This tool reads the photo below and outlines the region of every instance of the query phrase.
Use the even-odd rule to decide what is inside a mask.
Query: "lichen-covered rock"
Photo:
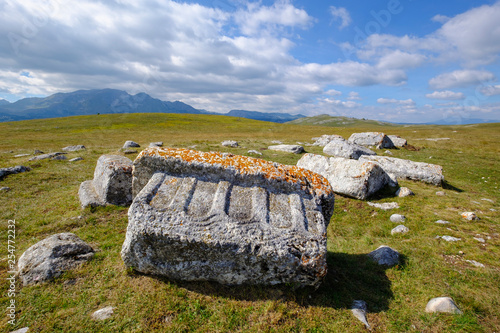
[[[344,138],[342,136],[338,135],[322,135],[321,137],[313,138],[311,139],[315,141],[313,144],[315,146],[320,146],[324,147],[331,141],[336,139],[340,139],[344,140]]]
[[[378,149],[391,149],[395,147],[391,140],[388,136],[383,133],[379,132],[365,132],[361,133],[354,133],[349,137],[348,141],[359,145],[368,146],[374,146]]]
[[[0,168],[0,179],[12,174],[17,174],[19,173],[31,171],[32,170],[28,167],[20,165],[17,165],[19,166],[4,168]]]
[[[399,263],[399,252],[395,250],[388,246],[383,245],[368,254],[368,255],[371,259],[381,265],[393,266]]]
[[[416,162],[408,160],[384,156],[372,156],[364,155],[360,157],[360,161],[370,161],[379,165],[388,173],[394,174],[399,179],[403,179],[416,180],[440,186],[444,180],[441,165],[430,164],[421,162]]]
[[[341,157],[351,159],[358,159],[362,155],[376,155],[376,153],[371,150],[367,148],[351,142],[347,141],[342,138],[334,138],[324,147],[323,152],[324,154],[337,157]]]
[[[275,145],[273,146],[269,146],[268,149],[270,150],[281,151],[290,153],[299,154],[304,152],[304,148],[302,146],[298,145]]]
[[[461,214],[462,218],[463,218],[469,221],[478,220],[479,220],[479,217],[473,212],[464,212],[462,213]]]
[[[455,314],[461,314],[462,312],[457,306],[451,297],[438,297],[430,300],[426,306],[425,311],[429,313],[440,312]]]
[[[297,162],[297,166],[317,173],[327,178],[335,193],[336,193],[363,200],[379,190],[387,184],[390,180],[389,176],[384,171],[384,170],[374,163],[366,162],[336,157],[328,157],[312,154],[306,154]]]
[[[87,148],[83,145],[76,145],[72,146],[69,146],[62,148],[62,151],[69,152],[73,152],[83,150],[84,150]]]
[[[33,245],[24,252],[19,259],[18,266],[18,271],[24,286],[43,282],[59,276],[65,271],[72,269],[91,258],[94,254],[93,248],[75,235],[71,233],[60,233],[49,237]]]
[[[116,155],[103,155],[98,159],[94,175],[94,180],[83,182],[80,187],[79,194],[80,201],[83,208],[90,206],[97,206],[109,204],[126,206],[130,204],[132,200],[132,171],[133,165],[131,160],[125,157]]]
[[[388,135],[389,139],[391,140],[395,147],[403,147],[407,145],[407,140],[397,135]]]
[[[208,153],[182,149],[149,148],[143,151],[134,162],[133,189],[135,198],[129,210],[129,221],[125,241],[122,248],[122,258],[127,266],[143,273],[161,275],[180,280],[209,280],[227,284],[268,284],[291,283],[301,286],[318,286],[326,273],[326,228],[333,211],[334,194],[327,180],[319,175],[297,167],[282,165],[254,158],[213,152]]]

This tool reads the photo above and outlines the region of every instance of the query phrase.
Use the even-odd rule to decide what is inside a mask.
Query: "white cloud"
[[[254,35],[260,33],[262,29],[267,33],[274,26],[294,27],[297,26],[303,28],[307,27],[312,22],[313,18],[309,16],[305,10],[294,7],[289,0],[276,1],[272,6],[262,6],[259,2],[248,3],[247,9],[238,11],[235,15],[235,20],[244,34],[249,35]]]
[[[443,15],[438,14],[431,18],[432,21],[444,24],[450,20],[450,17]]]
[[[406,105],[410,106],[415,105],[415,103],[412,99],[402,100],[393,99],[383,98],[378,98],[377,101],[377,103],[382,104],[391,104]]]
[[[441,74],[429,80],[429,84],[432,88],[437,89],[444,89],[462,87],[466,87],[484,82],[495,80],[494,74],[490,72],[482,70],[457,70],[450,73]]]
[[[423,63],[426,58],[424,55],[418,54],[412,54],[400,51],[401,50],[397,50],[386,54],[381,57],[377,65],[379,68],[392,69],[401,69],[418,67]]]
[[[465,95],[463,93],[459,92],[454,92],[450,91],[446,90],[448,91],[434,91],[433,93],[427,94],[426,95],[427,98],[436,99],[452,100],[456,100],[465,99]]]
[[[360,97],[358,92],[351,91],[349,94],[348,99],[349,100],[361,100],[361,97]]]
[[[340,21],[339,29],[341,30],[351,24],[352,20],[350,15],[346,8],[342,7],[340,7],[330,6],[330,12],[334,20],[339,21]]]
[[[338,91],[334,89],[329,89],[331,90],[326,91],[325,94],[333,96],[338,96],[342,95],[342,92]]]
[[[488,96],[500,95],[500,85],[493,85],[489,86],[485,86],[480,89],[480,91],[483,95]]]

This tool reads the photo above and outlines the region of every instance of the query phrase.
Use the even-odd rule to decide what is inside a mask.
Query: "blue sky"
[[[328,114],[402,122],[426,122],[450,119],[458,123],[477,118],[500,121],[500,1],[455,0],[451,1],[405,0],[364,1],[358,0],[319,1],[291,0],[267,1],[221,0],[191,1],[119,0],[105,2],[88,0],[76,1],[49,0],[44,2],[34,0],[8,1],[0,3],[0,73],[0,97],[12,102],[21,98],[85,89],[113,88],[125,90],[132,94],[143,92],[164,100],[179,100],[198,108],[219,112],[240,109],[274,112],[300,113],[306,115]]]

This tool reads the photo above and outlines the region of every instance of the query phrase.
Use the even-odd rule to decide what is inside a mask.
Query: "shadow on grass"
[[[443,189],[451,190],[460,193],[465,191],[452,185],[446,181],[443,181],[442,184]]]
[[[388,267],[379,265],[370,260],[366,254],[350,254],[329,252],[327,257],[328,267],[328,273],[318,290],[309,287],[296,289],[292,286],[286,285],[271,286],[255,285],[228,286],[213,282],[196,282],[176,281],[158,276],[151,276],[155,279],[194,292],[213,297],[221,297],[234,300],[245,301],[291,301],[305,307],[312,306],[328,307],[338,309],[350,309],[354,300],[363,300],[367,302],[369,312],[378,312],[387,310],[393,295],[391,288],[391,283],[385,272]],[[404,267],[405,257],[401,256],[399,267]],[[143,274],[135,272],[128,272],[133,276]]]

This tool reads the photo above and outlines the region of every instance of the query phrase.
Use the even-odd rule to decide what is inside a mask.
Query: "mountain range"
[[[112,89],[95,89],[93,90],[80,90],[68,93],[57,93],[44,98],[25,98],[12,103],[5,100],[0,100],[0,122],[21,120],[51,118],[72,116],[117,113],[174,113],[207,114],[221,115],[221,114],[201,109],[197,109],[180,101],[163,101],[152,97],[145,93],[131,95],[124,91]],[[292,115],[284,113],[267,113],[255,111],[233,110],[224,115],[259,120],[282,123],[305,117],[301,115]]]

